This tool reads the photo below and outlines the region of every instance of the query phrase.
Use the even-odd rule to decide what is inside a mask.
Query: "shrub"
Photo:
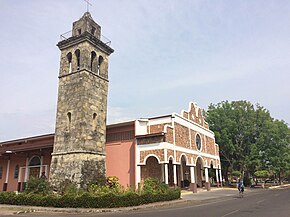
[[[120,185],[119,180],[116,176],[109,176],[108,178],[107,176],[106,183],[104,184],[98,184],[98,182],[93,183],[89,184],[88,188],[88,192],[89,192],[97,196],[100,196],[108,194],[120,194],[124,192],[124,190],[122,186]]]
[[[232,171],[231,175],[235,177],[240,177],[241,176],[241,172],[239,171]]]
[[[141,204],[145,204],[155,202],[172,200],[180,198],[180,189],[168,189],[166,193],[153,193],[145,192],[141,194],[131,191],[126,192],[122,194],[118,195],[110,193],[105,195],[99,196],[93,195],[87,192],[80,195],[66,194],[61,196],[52,194],[48,195],[35,194],[31,193],[25,193],[17,194],[9,192],[0,192],[0,204],[25,205],[42,206],[65,207],[72,207],[95,208],[110,208],[130,206],[136,206]]]
[[[257,171],[253,174],[258,178],[265,178],[269,177],[269,172],[266,170],[259,170],[261,171]]]
[[[47,179],[35,177],[30,177],[27,183],[26,187],[25,192],[30,193],[46,195],[52,192],[51,191],[51,190],[49,182],[48,183]]]
[[[154,177],[150,177],[146,179],[145,178],[143,190],[144,192],[155,193],[160,193],[167,192],[168,190],[168,185],[167,185],[163,183],[158,179]]]
[[[245,186],[250,186],[251,184],[251,179],[247,176],[246,175],[243,179],[243,182]]]

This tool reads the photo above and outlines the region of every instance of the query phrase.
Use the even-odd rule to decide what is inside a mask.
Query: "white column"
[[[162,175],[161,173],[162,181],[163,182],[165,182],[165,174],[163,173],[165,173],[164,169],[164,165],[162,163],[161,166],[161,171]]]
[[[39,177],[41,177],[43,170],[43,156],[41,156],[40,163],[40,170]],[[45,175],[47,175],[46,173]]]
[[[168,164],[164,164],[164,168],[165,178],[165,184],[168,184]]]
[[[219,183],[219,174],[218,169],[214,170],[216,171],[216,182]]]
[[[29,159],[27,156],[26,161],[25,173],[24,182],[27,182],[28,178],[29,166],[28,168],[29,164]]]
[[[6,173],[6,177],[5,182],[7,185],[9,176],[10,164],[10,159],[8,159]]]
[[[19,172],[18,179],[18,183],[21,182],[22,174],[22,167],[19,167]]]
[[[73,72],[72,71],[72,62],[70,62],[69,65],[69,73]]]
[[[190,167],[191,183],[195,183],[195,171],[193,166]]]
[[[180,175],[181,181],[184,181],[183,166],[181,161],[180,168],[180,173],[181,177]]]
[[[222,176],[221,169],[219,169],[220,180],[221,184],[223,179]]]
[[[138,188],[138,185],[141,181],[141,166],[137,165],[136,172],[136,188]]]
[[[47,178],[49,178],[48,165],[45,165],[45,173]]]
[[[209,168],[205,167],[205,181],[206,183],[209,182],[208,169]]]
[[[177,169],[175,164],[174,163],[173,168],[174,182],[175,185],[177,185],[177,173],[176,169]]]

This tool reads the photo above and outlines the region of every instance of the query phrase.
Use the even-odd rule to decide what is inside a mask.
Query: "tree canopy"
[[[208,108],[207,114],[206,114],[210,129],[215,133],[216,143],[219,144],[220,154],[224,176],[227,180],[227,172],[236,170],[244,174],[253,176],[256,170],[267,170],[279,176],[288,172],[289,174],[290,166],[290,130],[285,122],[272,118],[268,110],[258,104],[254,106],[253,104],[247,101],[234,101],[232,102],[224,101],[217,104],[211,104]]]

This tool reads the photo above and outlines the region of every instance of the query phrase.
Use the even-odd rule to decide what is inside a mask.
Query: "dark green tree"
[[[227,173],[235,170],[239,171],[246,176],[253,176],[255,171],[262,169],[272,170],[279,175],[286,173],[289,169],[289,127],[282,121],[274,120],[266,109],[259,105],[254,106],[253,104],[247,101],[234,101],[232,102],[224,101],[215,105],[211,104],[208,109],[207,114],[207,120],[211,129],[215,134],[216,141],[219,145],[220,149],[220,155],[224,176],[227,182]]]

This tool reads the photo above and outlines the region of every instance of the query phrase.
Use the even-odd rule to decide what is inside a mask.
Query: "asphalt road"
[[[168,207],[144,209],[137,211],[110,213],[88,214],[72,214],[50,213],[36,213],[20,214],[21,217],[28,217],[38,216],[42,217],[55,216],[94,217],[92,216],[110,217],[185,217],[227,217],[225,216],[232,217],[252,216],[259,217],[290,217],[290,187],[285,189],[265,190],[257,191],[245,194],[244,198],[238,198],[237,194],[235,195],[203,201],[196,201],[196,200]]]
[[[133,216],[136,217],[195,217],[223,217],[227,216],[240,217],[244,216],[267,217],[290,217],[290,188],[282,189],[261,191],[249,194],[246,194],[244,198],[239,198],[236,196],[227,197],[220,200],[211,200],[206,203],[204,200],[202,204],[190,204],[190,203],[175,207],[170,208],[149,210],[144,210],[139,212],[131,213],[123,213],[111,215],[106,215],[104,216],[125,217]]]

